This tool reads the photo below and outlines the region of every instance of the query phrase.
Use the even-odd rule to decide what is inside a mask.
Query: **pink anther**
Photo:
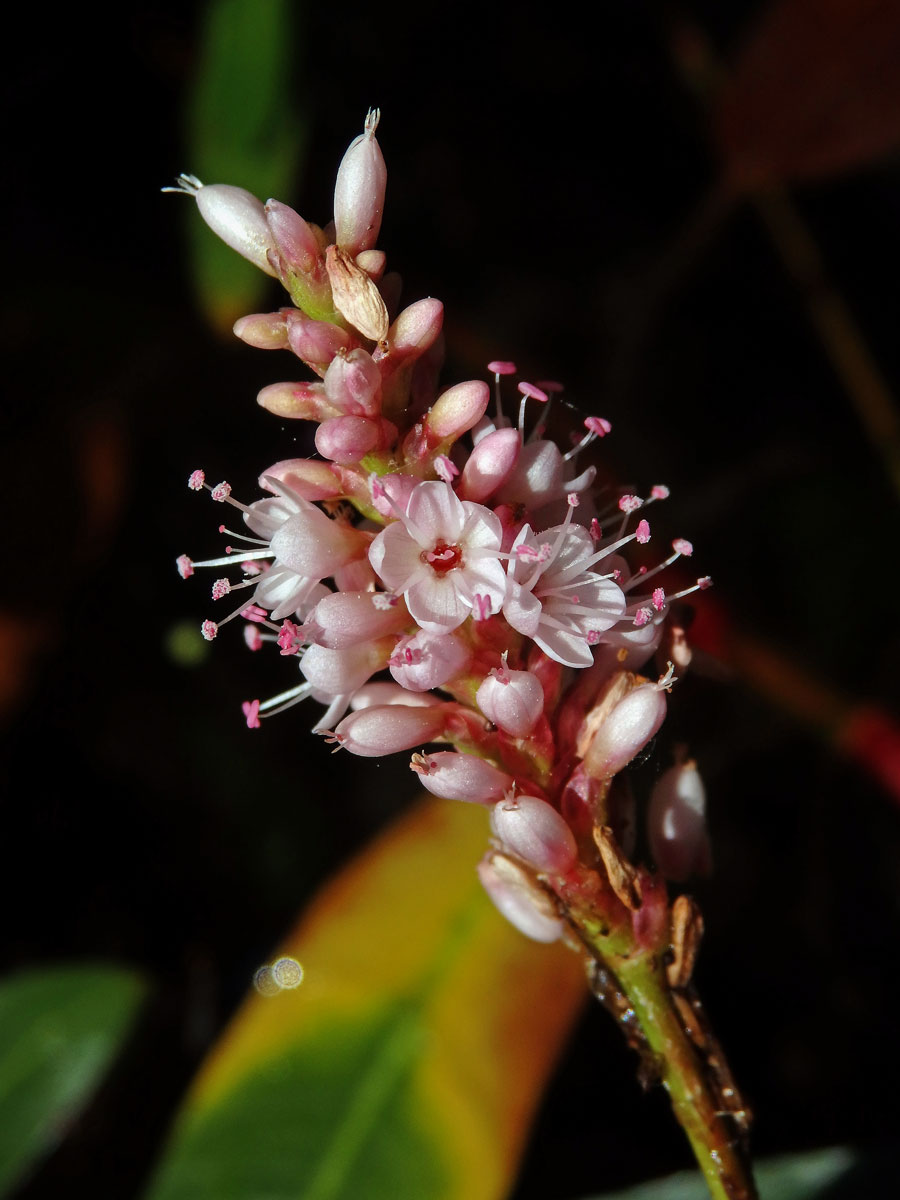
[[[584,427],[590,432],[601,438],[610,433],[612,427],[610,422],[604,418],[591,416],[584,420]]]
[[[248,624],[244,626],[243,633],[245,643],[250,651],[258,651],[263,646],[263,639],[256,625],[252,624]]]
[[[449,457],[445,455],[438,455],[434,461],[434,468],[436,473],[441,480],[448,484],[452,484],[453,479],[460,474],[459,470]]]
[[[176,566],[179,574],[182,579],[186,579],[190,577],[194,574],[194,569],[192,560],[186,555],[181,555],[176,560]]]
[[[283,623],[277,638],[281,656],[289,656],[295,654],[302,643],[302,635],[301,628],[287,618]]]
[[[644,500],[635,495],[623,495],[618,502],[618,508],[624,513],[630,514],[643,506]]]
[[[378,611],[386,611],[397,606],[399,598],[394,594],[386,592],[372,593],[371,599],[373,607]]]
[[[601,634],[595,630],[590,630],[586,636],[586,640],[589,645],[597,645],[601,640]]]
[[[268,614],[266,610],[252,603],[248,607],[241,611],[240,615],[245,619],[252,622],[265,622],[268,618]]]
[[[488,619],[491,614],[491,604],[490,597],[476,592],[473,597],[473,616],[476,621],[483,621]]]
[[[651,608],[644,606],[637,610],[635,614],[633,624],[637,627],[642,627],[652,620],[653,612]]]
[[[697,580],[697,587],[701,590],[705,590],[713,585],[712,577],[706,576]]]
[[[488,371],[496,375],[512,375],[517,373],[517,367],[514,362],[508,361],[494,360],[487,364]]]
[[[224,480],[211,489],[211,495],[213,500],[220,502],[226,501],[231,494],[231,485]]]
[[[249,729],[255,729],[260,728],[259,711],[261,701],[255,700],[242,702],[242,711],[246,719],[246,724]]]
[[[693,547],[691,542],[682,538],[675,538],[672,543],[673,550],[678,554],[684,556],[691,556],[693,553]]]
[[[642,519],[639,523],[636,530],[636,541],[640,544],[645,544],[649,541],[651,536],[649,523],[646,519]]]
[[[543,403],[548,402],[549,398],[548,394],[534,385],[522,380],[517,386],[517,390],[523,395],[529,398],[537,400]]]
[[[662,611],[666,603],[666,597],[664,589],[661,587],[657,587],[652,594],[652,603],[657,612]]]
[[[203,621],[201,628],[201,633],[204,639],[211,642],[216,636],[218,631],[218,625],[213,621],[208,619]]]
[[[580,499],[577,493],[572,492],[567,494],[567,502],[570,508],[576,508],[580,503]]]
[[[651,490],[651,498],[655,500],[662,500],[668,498],[670,494],[670,489],[665,485],[654,485]]]
[[[592,519],[590,526],[590,536],[594,541],[598,541],[602,539],[602,529],[596,517]]]
[[[215,581],[211,590],[213,600],[218,600],[229,594],[231,590],[231,586],[230,581],[226,578],[222,578]]]
[[[192,490],[197,491],[202,490],[205,482],[205,473],[199,469],[192,472],[188,481],[188,487]]]

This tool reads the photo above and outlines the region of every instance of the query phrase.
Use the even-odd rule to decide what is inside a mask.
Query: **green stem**
[[[630,913],[610,895],[596,894],[590,898],[570,893],[562,899],[573,927],[593,960],[594,992],[614,1015],[632,1045],[642,1056],[642,1077],[660,1080],[669,1093],[675,1115],[686,1133],[713,1200],[756,1200],[757,1193],[743,1143],[747,1120],[722,1052],[705,1021],[701,1006],[690,988],[672,989],[667,980],[663,956],[668,946],[668,919],[664,899],[659,934],[651,949],[637,943]]]

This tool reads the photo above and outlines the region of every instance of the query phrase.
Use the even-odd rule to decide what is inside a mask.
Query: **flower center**
[[[432,550],[422,553],[421,558],[430,565],[439,576],[444,576],[447,572],[463,565],[462,550],[458,544],[449,545],[442,541],[438,541]]]

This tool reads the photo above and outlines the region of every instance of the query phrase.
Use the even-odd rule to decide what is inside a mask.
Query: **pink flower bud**
[[[543,712],[544,694],[539,680],[527,672],[508,670],[504,667],[491,671],[479,687],[476,694],[476,701],[482,712],[499,728],[516,738],[526,737],[534,728]]]
[[[392,639],[381,639],[380,641],[348,646],[341,649],[332,649],[318,645],[311,645],[303,654],[300,669],[305,679],[317,690],[332,696],[344,695],[355,691],[368,681],[372,674],[384,667],[392,645]]]
[[[286,485],[298,495],[307,501],[317,501],[334,498],[342,494],[343,489],[331,464],[311,459],[300,458],[280,461],[268,469],[260,479],[260,486],[268,490],[272,490],[270,485],[265,482],[267,476]]]
[[[475,380],[454,385],[438,397],[425,419],[425,423],[431,437],[436,442],[457,438],[476,424],[484,414],[490,398],[490,391],[486,382]]]
[[[648,831],[652,855],[664,877],[681,883],[694,873],[705,873],[709,871],[711,854],[705,820],[705,789],[695,763],[691,761],[671,768],[664,772],[653,787],[648,817]]]
[[[288,344],[288,334],[286,321],[283,312],[247,315],[235,322],[233,329],[236,336],[252,347],[262,349],[286,349]]]
[[[404,604],[400,601],[389,607],[377,608],[373,601],[373,593],[361,591],[342,591],[332,593],[321,600],[306,620],[315,627],[315,642],[320,646],[339,649],[399,632],[410,620]]]
[[[551,901],[525,869],[504,855],[495,853],[482,860],[477,869],[482,884],[489,897],[499,911],[513,926],[530,939],[544,943],[551,943],[559,939],[564,931],[564,923],[555,913]]]
[[[457,492],[461,499],[483,503],[503,484],[515,465],[521,446],[521,438],[516,428],[496,429],[480,439],[465,463]]]
[[[363,251],[356,256],[356,264],[377,283],[384,273],[386,262],[386,255],[383,251],[373,249]]]
[[[290,349],[300,358],[320,374],[324,373],[334,358],[340,351],[351,349],[355,340],[349,332],[330,322],[314,320],[298,310],[291,309],[287,318],[287,338]]]
[[[387,175],[385,163],[375,135],[381,112],[375,108],[367,114],[364,133],[354,139],[344,156],[338,171],[334,199],[334,217],[337,245],[354,256],[375,246],[380,228],[383,212]]]
[[[381,407],[381,375],[370,354],[358,347],[349,353],[339,353],[335,355],[324,377],[324,385],[327,398],[339,411],[348,415],[371,417],[379,416]]]
[[[334,731],[333,739],[350,752],[364,757],[374,757],[406,750],[435,740],[443,733],[446,717],[443,705],[426,707],[398,704],[389,704],[363,708],[344,718]]]
[[[577,846],[571,830],[558,811],[545,801],[532,796],[510,796],[496,804],[491,813],[491,826],[495,835],[507,849],[541,872],[564,874],[573,866],[577,858]]]
[[[268,253],[275,250],[275,244],[269,229],[263,204],[247,190],[230,185],[218,184],[209,186],[201,186],[194,193],[201,216],[212,230],[228,245],[271,277],[277,273],[268,260]]]
[[[412,692],[427,691],[439,687],[462,674],[471,659],[471,652],[463,642],[452,634],[443,633],[438,634],[421,631],[414,636],[401,639],[396,646],[389,663],[391,673],[398,684]]]
[[[600,726],[589,746],[584,760],[586,771],[595,779],[610,778],[624,768],[656,734],[666,715],[665,691],[659,685],[648,683],[632,689],[610,712]]]
[[[266,204],[264,209],[269,230],[280,257],[286,266],[293,271],[306,274],[311,273],[323,265],[317,240],[306,221],[290,207],[271,198]]]
[[[410,305],[400,312],[390,327],[387,340],[389,353],[385,366],[390,370],[402,365],[424,353],[436,340],[441,331],[443,319],[443,304],[434,298],[425,298]]]
[[[381,431],[379,423],[362,416],[343,416],[329,419],[320,424],[315,435],[316,450],[325,458],[343,465],[351,465],[359,462],[371,451],[380,445]]]
[[[278,417],[293,419],[320,420],[323,415],[322,408],[325,401],[324,390],[321,383],[299,381],[270,384],[261,389],[257,396],[257,404]]]
[[[450,751],[445,751],[426,755],[414,754],[410,765],[411,769],[418,774],[423,785],[430,792],[442,798],[489,805],[501,800],[512,785],[512,778],[486,761],[474,755]]]

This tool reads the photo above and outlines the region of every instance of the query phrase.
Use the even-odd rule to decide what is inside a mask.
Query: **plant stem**
[[[668,920],[652,948],[640,945],[632,929],[631,914],[622,909],[611,922],[613,905],[602,903],[602,916],[595,905],[583,906],[573,894],[565,898],[569,919],[592,960],[593,990],[618,1021],[633,1048],[642,1055],[642,1078],[661,1081],[669,1093],[675,1115],[686,1133],[713,1200],[756,1200],[757,1193],[743,1141],[748,1119],[721,1050],[706,1021],[698,999],[690,987],[672,988],[667,979],[663,956],[668,944]]]

